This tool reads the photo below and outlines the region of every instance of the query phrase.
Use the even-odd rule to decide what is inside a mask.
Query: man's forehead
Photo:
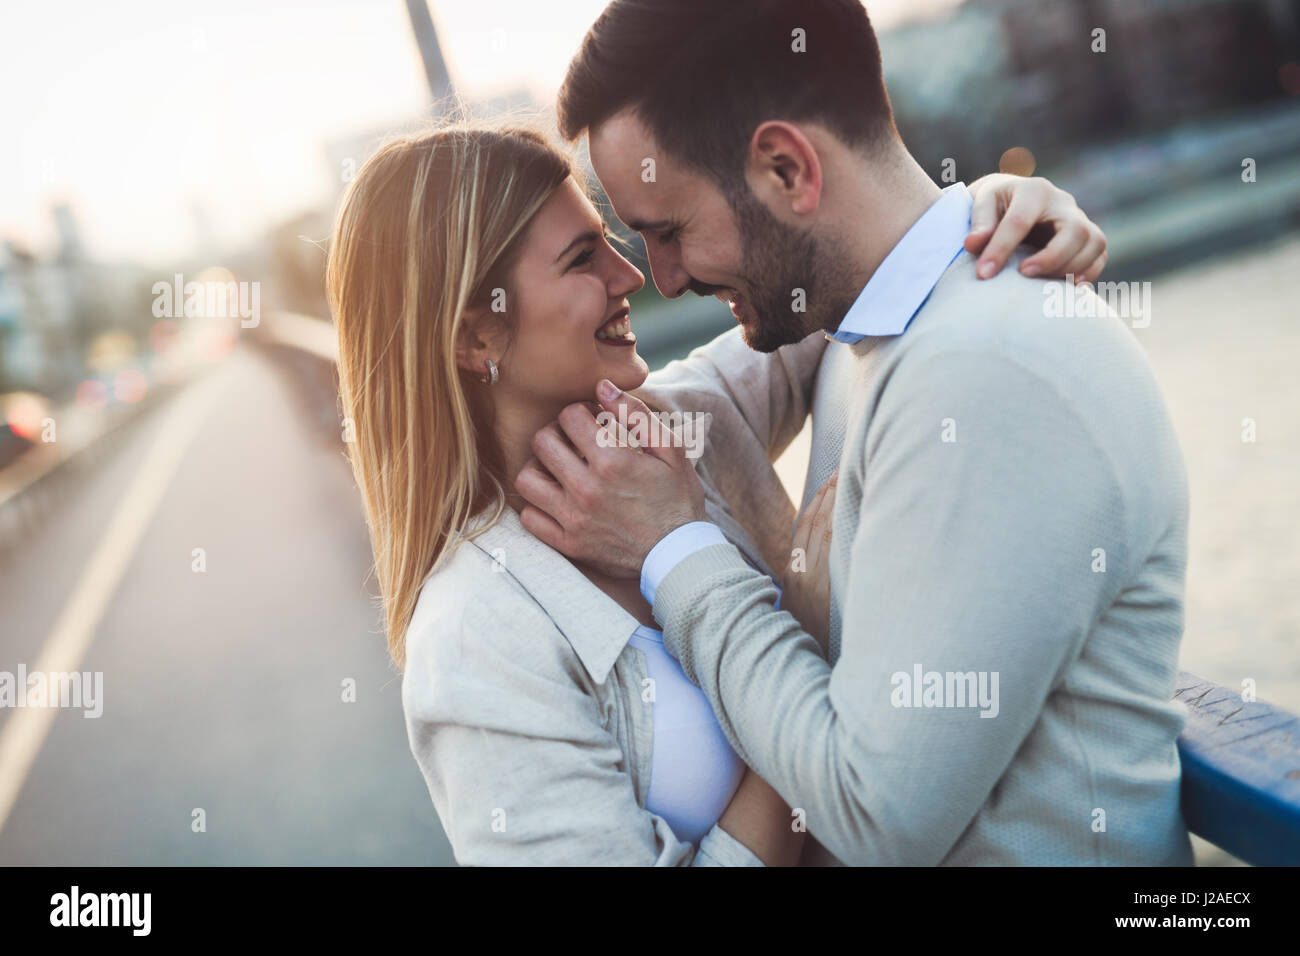
[[[645,156],[653,156],[659,149],[653,134],[633,108],[627,107],[614,114],[589,130],[589,149],[594,162],[599,158],[603,161],[621,164],[628,161],[639,162]]]
[[[688,177],[664,156],[652,133],[635,112],[629,107],[589,130],[589,153],[592,164],[621,220],[640,232],[646,227],[662,226],[674,199],[690,185]]]

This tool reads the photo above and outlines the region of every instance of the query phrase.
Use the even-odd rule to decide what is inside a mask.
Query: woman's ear
[[[473,314],[468,314],[464,317],[457,334],[455,352],[458,367],[464,371],[481,374],[487,357],[484,352],[486,346],[478,332],[480,321],[479,317]]]
[[[500,364],[504,350],[502,343],[503,330],[499,328],[499,317],[490,317],[485,310],[473,310],[465,315],[458,332],[456,346],[456,358],[458,367],[477,376],[487,375],[488,359]]]

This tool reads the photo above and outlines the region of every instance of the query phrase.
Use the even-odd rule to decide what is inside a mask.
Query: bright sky
[[[0,37],[0,238],[14,238],[42,253],[52,249],[54,235],[48,206],[56,200],[73,204],[91,256],[163,264],[193,251],[203,218],[220,244],[239,243],[255,237],[270,224],[332,201],[340,185],[323,149],[328,141],[408,123],[426,108],[428,93],[403,0],[223,0],[219,4],[176,0],[75,0],[71,2],[8,4]],[[553,97],[570,57],[607,0],[431,0],[430,5],[454,82],[471,98],[527,88],[543,103]],[[956,0],[868,0],[874,22],[884,27],[919,8],[951,6]]]

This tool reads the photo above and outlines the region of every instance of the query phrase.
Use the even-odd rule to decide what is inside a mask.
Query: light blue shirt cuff
[[[682,525],[665,535],[652,549],[643,562],[640,581],[641,592],[652,609],[659,584],[685,558],[698,551],[715,544],[728,542],[719,527],[711,522],[695,521]]]

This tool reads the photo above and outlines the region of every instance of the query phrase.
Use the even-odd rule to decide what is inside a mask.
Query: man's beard
[[[812,233],[791,227],[777,219],[744,185],[730,197],[742,243],[741,273],[748,285],[745,294],[753,314],[752,323],[742,327],[747,346],[766,354],[784,345],[796,343],[816,329],[835,330],[859,292],[844,277],[846,273],[830,250],[824,250]],[[801,303],[806,311],[795,311]]]

